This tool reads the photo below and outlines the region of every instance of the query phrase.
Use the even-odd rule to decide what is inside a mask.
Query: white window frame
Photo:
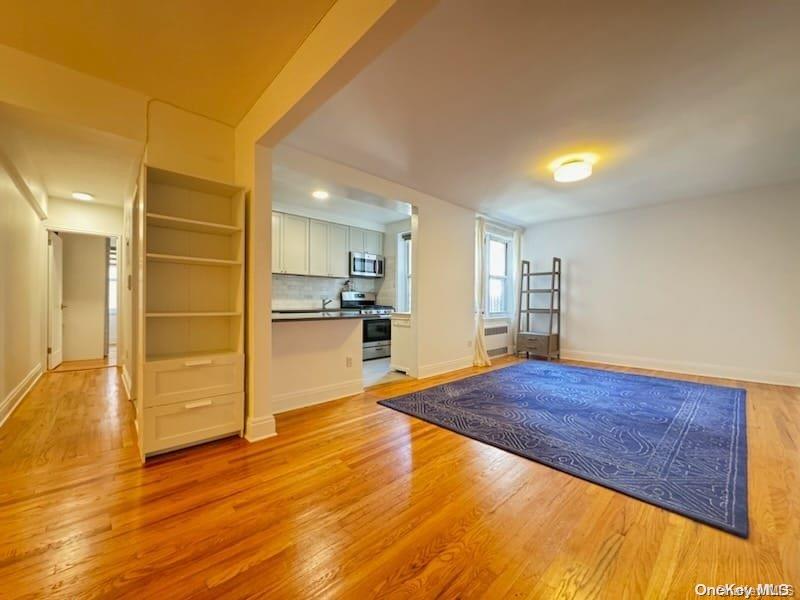
[[[512,304],[510,296],[513,292],[511,288],[512,282],[511,271],[511,250],[512,238],[494,233],[487,233],[485,237],[484,246],[485,302],[486,312],[487,318],[506,318],[510,317],[510,308]],[[492,241],[504,244],[506,252],[505,269],[505,275],[501,276],[494,276],[490,274],[490,266],[489,262],[490,258],[489,248]],[[503,294],[504,305],[503,310],[499,312],[490,312],[490,282],[494,279],[498,279],[503,281],[503,285],[504,295]]]
[[[412,285],[413,241],[410,231],[398,233],[397,242],[398,246],[397,259],[397,300],[398,304],[397,308],[398,312],[406,312],[410,313],[412,308]],[[405,295],[405,299],[401,302],[401,295]],[[401,270],[401,259],[403,263],[403,267]]]

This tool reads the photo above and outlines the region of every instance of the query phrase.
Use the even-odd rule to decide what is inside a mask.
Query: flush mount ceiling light
[[[327,191],[323,190],[319,189],[321,190],[316,190],[312,192],[312,196],[317,199],[322,200],[328,199],[329,198],[329,194]]]
[[[95,198],[92,194],[85,192],[79,192],[75,191],[77,192],[72,192],[71,197],[76,200],[85,201],[91,201]]]
[[[550,162],[548,166],[549,170],[553,173],[554,180],[559,183],[565,183],[576,182],[587,178],[593,174],[593,165],[598,161],[598,155],[590,152],[580,152],[563,155]]]
[[[553,172],[554,181],[561,183],[576,182],[587,178],[592,175],[592,163],[584,159],[577,158],[564,161],[555,168]]]

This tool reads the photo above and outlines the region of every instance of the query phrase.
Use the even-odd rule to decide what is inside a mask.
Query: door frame
[[[63,331],[61,336],[60,353],[62,357],[54,367],[52,363],[53,353],[52,355],[54,331],[54,305],[53,290],[51,286],[53,279],[53,273],[52,269],[53,263],[52,256],[53,250],[52,239],[59,239],[61,246],[61,266],[62,296],[58,310],[63,310],[63,243],[57,231],[47,231],[47,297],[46,301],[47,309],[46,346],[47,344],[45,370],[52,370],[58,367],[63,361]],[[63,313],[61,323],[63,329]]]
[[[45,250],[45,281],[43,287],[45,295],[45,304],[46,326],[42,349],[43,363],[47,368],[44,370],[49,370],[49,358],[47,350],[50,342],[50,332],[52,324],[52,317],[50,313],[50,264],[48,243],[50,233],[63,233],[94,236],[95,237],[114,238],[117,244],[118,252],[123,235],[119,232],[108,232],[70,227],[62,227],[55,224],[49,224],[45,222],[45,234],[44,238]],[[122,297],[122,286],[119,280],[119,254],[118,256],[117,317],[118,336],[120,321],[120,308]],[[106,286],[108,280],[106,275]]]

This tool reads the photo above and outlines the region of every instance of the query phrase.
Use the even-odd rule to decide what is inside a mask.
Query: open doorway
[[[413,341],[410,328],[412,310],[412,240],[416,215],[411,204],[395,197],[373,193],[354,186],[338,183],[327,174],[316,174],[314,166],[292,161],[290,155],[283,153],[273,163],[271,192],[273,215],[272,309],[279,321],[297,320],[297,315],[323,313],[321,320],[359,317],[361,321],[360,378],[364,388],[409,378],[407,374],[415,362]],[[323,362],[330,364],[342,363],[342,381],[319,380],[316,387],[343,386],[357,380],[349,369],[353,364],[354,353],[343,361],[337,356],[326,357]],[[309,329],[309,347],[319,346],[314,337],[313,329]]]
[[[48,368],[56,372],[117,366],[117,317],[118,297],[117,274],[117,238],[70,232],[48,231]]]

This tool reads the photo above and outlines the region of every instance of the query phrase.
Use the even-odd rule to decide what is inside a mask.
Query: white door
[[[311,220],[309,227],[309,275],[326,276],[330,275],[328,260],[328,224],[321,221]]]
[[[349,238],[350,250],[356,252],[364,252],[366,247],[365,244],[365,231],[357,228],[351,227],[349,230]]]
[[[282,232],[282,254],[283,273],[308,275],[308,241],[309,219],[284,213]]]
[[[104,358],[104,349],[107,296],[106,292],[107,276],[106,238],[99,236],[65,233],[61,236],[63,240],[63,303],[65,307],[63,314],[63,357],[65,361],[100,359]]]
[[[379,255],[383,255],[383,234],[379,232],[369,230],[365,232],[365,249],[367,253]]]
[[[282,272],[282,266],[281,262],[282,258],[281,254],[282,244],[282,214],[274,212],[272,214],[272,241],[271,245],[272,253],[272,273],[278,273]]]
[[[336,277],[345,278],[349,277],[348,227],[341,225],[330,223],[328,230],[328,254],[330,275]]]
[[[48,311],[49,315],[48,322],[48,369],[54,369],[63,362],[63,246],[62,239],[55,232],[48,232]]]

